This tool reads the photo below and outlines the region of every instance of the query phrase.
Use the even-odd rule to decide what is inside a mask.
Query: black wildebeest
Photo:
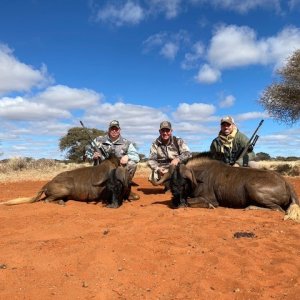
[[[184,164],[179,164],[178,166],[170,168],[170,171],[157,182],[152,184],[159,185],[170,179],[170,188],[173,195],[172,200],[174,207],[188,206],[193,207],[213,208],[218,206],[238,208],[254,208],[252,206],[268,208],[273,210],[286,211],[285,219],[292,219],[296,221],[300,221],[300,212],[299,201],[294,189],[285,179],[284,177],[274,171],[250,168],[237,168],[229,166],[219,161],[201,157],[195,157],[190,159]]]
[[[123,204],[123,200],[128,199],[130,192],[130,184],[128,178],[128,172],[126,168],[122,166],[119,166],[119,161],[115,156],[103,161],[100,165],[80,168],[73,170],[60,173],[42,187],[35,197],[29,198],[19,198],[0,203],[6,205],[12,205],[24,203],[31,203],[43,200],[46,202],[55,202],[61,204],[70,199],[80,201],[93,201],[98,202],[102,201],[107,203],[107,207],[116,208]]]

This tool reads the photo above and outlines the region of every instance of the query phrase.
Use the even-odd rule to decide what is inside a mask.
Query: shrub
[[[62,166],[62,163],[56,161],[51,159],[40,159],[36,160],[32,158],[24,157],[18,157],[14,158],[8,159],[1,161],[0,166],[0,173],[6,173],[19,171],[28,170],[35,170],[46,171],[50,169],[54,169]]]
[[[292,176],[298,176],[300,175],[300,171],[299,166],[295,165],[287,164],[279,164],[281,165],[277,165],[274,170],[279,173],[283,175]]]
[[[287,164],[279,164],[281,165],[277,165],[275,168],[275,171],[281,174],[286,175],[291,171],[292,167],[291,165]]]

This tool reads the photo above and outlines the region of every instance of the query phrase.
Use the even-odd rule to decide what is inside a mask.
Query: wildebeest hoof
[[[117,208],[120,206],[118,204],[112,203],[105,206],[108,208]]]
[[[65,201],[61,199],[62,200],[49,200],[47,199],[43,202],[48,203],[52,203],[60,205],[65,206]]]
[[[254,205],[250,205],[245,208],[243,209],[246,210],[271,210],[269,208],[256,206]]]
[[[216,207],[210,203],[209,204],[208,208],[211,209],[215,209]]]

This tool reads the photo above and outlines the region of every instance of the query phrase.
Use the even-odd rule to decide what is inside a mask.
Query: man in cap
[[[164,121],[160,123],[160,127],[159,132],[160,136],[153,142],[150,150],[150,154],[148,162],[148,166],[152,169],[149,179],[151,181],[156,181],[160,179],[162,175],[169,171],[169,165],[176,165],[180,162],[184,161],[192,156],[188,147],[184,141],[180,138],[172,135],[173,130],[170,121]]]
[[[258,167],[257,163],[253,160],[255,156],[253,149],[249,149],[248,153],[246,153],[244,157],[238,157],[246,146],[249,140],[247,136],[240,132],[231,116],[226,116],[221,119],[220,124],[221,128],[218,136],[212,142],[210,147],[210,151],[214,159],[220,160],[230,165],[237,167],[241,166]]]
[[[121,130],[119,122],[120,121],[114,120],[109,123],[107,135],[103,136],[99,136],[94,139],[94,143],[100,148],[101,147],[109,154],[113,154],[120,159],[120,164],[126,166],[130,176],[129,181],[131,182],[137,168],[137,164],[140,160],[138,153],[132,142],[126,139],[121,136]],[[94,160],[94,165],[97,164],[98,160],[104,160],[105,158],[102,154],[90,148],[88,148],[86,152],[87,157]],[[139,196],[131,191],[131,193],[128,200],[138,200]]]

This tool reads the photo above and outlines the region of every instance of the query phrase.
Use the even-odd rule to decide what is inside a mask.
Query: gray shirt
[[[99,147],[102,146],[107,153],[110,154],[114,154],[117,156],[116,157],[120,158],[125,155],[128,155],[129,161],[134,161],[132,162],[138,163],[140,160],[139,155],[136,149],[132,143],[128,140],[124,138],[120,135],[118,139],[116,141],[112,141],[107,134],[104,136],[100,136],[94,139],[94,143]],[[92,159],[94,152],[94,150],[90,147],[89,147],[86,152],[86,156],[91,159]]]

